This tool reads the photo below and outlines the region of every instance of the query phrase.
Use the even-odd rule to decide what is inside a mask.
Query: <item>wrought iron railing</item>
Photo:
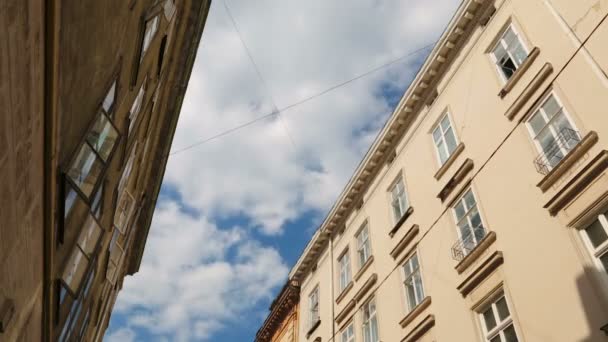
[[[486,229],[482,225],[472,229],[472,232],[464,236],[460,239],[453,245],[451,250],[453,259],[459,262],[463,260],[468,254],[476,248],[479,243],[483,240],[487,233]]]
[[[547,175],[581,140],[579,133],[573,129],[567,128],[563,128],[557,135],[554,142],[550,146],[546,147],[542,153],[534,160],[535,167],[540,174]]]

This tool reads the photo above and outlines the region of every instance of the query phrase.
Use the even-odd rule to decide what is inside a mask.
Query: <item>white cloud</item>
[[[105,341],[108,342],[134,342],[135,340],[136,335],[135,333],[132,329],[128,328],[121,328],[109,334],[105,337]]]
[[[163,336],[172,341],[214,340],[214,334],[235,325],[234,318],[248,311],[260,312],[259,301],[271,298],[271,292],[284,282],[288,270],[277,250],[260,244],[257,233],[273,236],[289,228],[289,223],[308,212],[321,217],[333,202],[392,109],[385,96],[388,89],[403,89],[421,63],[418,57],[382,70],[285,112],[281,119],[271,118],[170,158],[165,180],[179,193],[187,206],[206,215],[194,217],[185,213],[173,202],[163,202],[156,211],[140,272],[126,281],[117,303],[117,311],[126,315],[128,328],[145,330],[162,340]],[[284,107],[435,41],[460,0],[305,0],[226,0],[279,108]],[[223,7],[223,0],[213,3],[184,103],[173,146],[176,150],[272,111],[272,102],[257,76]],[[242,227],[217,226],[236,216],[248,219],[252,226]],[[110,336],[131,331],[119,329]]]

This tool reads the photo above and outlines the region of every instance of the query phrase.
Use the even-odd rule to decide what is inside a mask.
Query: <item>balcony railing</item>
[[[547,175],[581,140],[579,133],[573,129],[567,128],[563,128],[555,138],[555,140],[552,144],[545,148],[543,152],[534,160],[535,167],[540,174]]]
[[[470,233],[458,240],[452,247],[452,255],[453,259],[459,262],[463,260],[468,254],[472,252],[486,235],[487,233],[486,229],[482,226],[479,226],[473,229],[472,234]]]

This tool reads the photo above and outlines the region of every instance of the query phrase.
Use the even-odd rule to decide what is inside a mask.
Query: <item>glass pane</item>
[[[454,133],[452,129],[450,127],[449,129],[445,134],[445,138],[449,155],[451,155],[455,149],[456,149],[457,145]]]
[[[560,110],[555,116],[552,122],[552,124],[558,134],[565,134],[563,138],[568,138],[573,135],[571,131],[574,131],[573,127],[572,126],[562,110]],[[565,129],[570,130],[570,131],[564,132]]]
[[[491,342],[502,342],[501,339],[500,335],[498,335],[496,336],[489,341]]]
[[[551,148],[555,148],[556,144],[556,142],[555,138],[552,133],[549,129],[545,129],[537,138],[542,148],[545,153],[551,152]]]
[[[79,236],[78,240],[78,244],[84,253],[90,258],[94,251],[95,247],[96,247],[102,232],[101,227],[97,223],[93,217],[89,215]]]
[[[407,297],[408,305],[408,309],[411,310],[416,306],[415,290],[412,278],[411,278],[406,281],[405,286]]]
[[[476,207],[473,209],[472,209],[469,215],[470,221],[474,229],[481,226],[482,224],[480,215]]]
[[[508,306],[504,297],[502,297],[498,302],[497,300],[496,305],[500,321],[503,321],[510,316],[510,312],[509,311]]]
[[[465,214],[466,211],[464,207],[463,201],[459,201],[455,208],[454,209],[458,220],[462,219]]]
[[[419,266],[417,254],[415,254],[411,257],[410,262],[412,269],[413,270],[417,269]]]
[[[499,66],[504,75],[506,79],[509,79],[514,73],[516,71],[517,67],[512,59],[508,56],[504,56],[503,58],[499,60]]]
[[[85,196],[90,197],[93,189],[102,170],[102,164],[88,144],[83,144],[78,153],[76,158],[68,171],[68,176],[75,184],[83,192]]]
[[[441,164],[445,163],[449,156],[447,152],[446,148],[442,140],[437,146],[438,154],[439,152],[439,157]]]
[[[76,197],[77,195],[76,191],[73,190],[72,187],[66,184],[65,189],[66,192],[64,206],[64,217],[66,222],[68,220],[67,219],[76,201]]]
[[[546,114],[549,119],[559,111],[560,107],[558,103],[553,95],[552,95],[547,98],[547,100],[543,103],[542,107]]]
[[[75,247],[70,258],[66,267],[63,273],[62,278],[65,283],[72,292],[72,293],[76,293],[83,279],[86,269],[88,265],[88,260],[86,257],[78,247]]]
[[[503,38],[508,47],[512,47],[514,43],[515,43],[518,41],[518,37],[516,35],[513,31],[511,27],[508,27],[503,36]]]
[[[417,297],[416,305],[420,303],[424,297],[424,293],[421,276],[420,272],[417,272],[414,276],[414,283],[416,291]]]
[[[466,203],[467,208],[470,209],[474,207],[476,203],[475,198],[471,190],[470,190],[465,194],[464,199]]]
[[[443,131],[443,132],[447,132],[448,129],[451,128],[451,127],[448,115],[445,115],[441,122],[441,127]]]
[[[605,271],[608,273],[608,253],[606,253],[599,257],[599,259],[603,266]]]
[[[99,113],[98,117],[94,125],[87,135],[87,141],[99,154],[104,161],[107,161],[110,154],[118,137],[118,132],[112,125],[107,117],[103,113]]]
[[[589,227],[585,229],[587,235],[590,241],[594,248],[599,247],[603,243],[608,240],[608,236],[606,232],[602,226],[599,220],[595,220]]]
[[[486,328],[487,332],[488,331],[492,330],[497,324],[491,307],[490,306],[483,314],[482,313]]]
[[[439,142],[441,139],[442,135],[440,127],[438,127],[434,129],[433,134],[433,138],[435,143]]]
[[[378,330],[377,321],[375,317],[374,317],[371,322],[371,340],[372,342],[376,342],[379,340],[378,335]]]
[[[540,131],[544,128],[547,122],[546,121],[543,116],[540,112],[536,112],[534,116],[529,120],[529,123],[535,135],[538,135]]]
[[[510,50],[511,53],[517,64],[517,65],[521,65],[526,59],[528,56],[527,52],[525,50],[519,41],[518,44]]]
[[[508,342],[518,342],[518,339],[513,325],[511,325],[503,331],[504,333],[505,341]]]
[[[495,49],[493,53],[495,58],[497,62],[502,60],[507,54],[506,50],[504,48],[500,42]]]
[[[103,101],[102,108],[107,112],[109,112],[112,107],[113,104],[115,99],[116,87],[116,80],[114,80],[111,87]]]

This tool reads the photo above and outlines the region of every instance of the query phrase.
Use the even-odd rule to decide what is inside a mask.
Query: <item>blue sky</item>
[[[285,281],[290,269],[393,109],[428,52],[423,52],[284,112],[280,118],[265,120],[170,158],[139,274],[126,278],[118,299],[105,341],[251,341],[267,313],[268,306]],[[173,146],[176,150],[272,111],[274,106],[285,107],[433,42],[447,23],[459,0],[308,0],[256,1],[226,0],[264,80],[260,80],[228,16],[222,0],[215,0],[212,6],[184,103]]]

